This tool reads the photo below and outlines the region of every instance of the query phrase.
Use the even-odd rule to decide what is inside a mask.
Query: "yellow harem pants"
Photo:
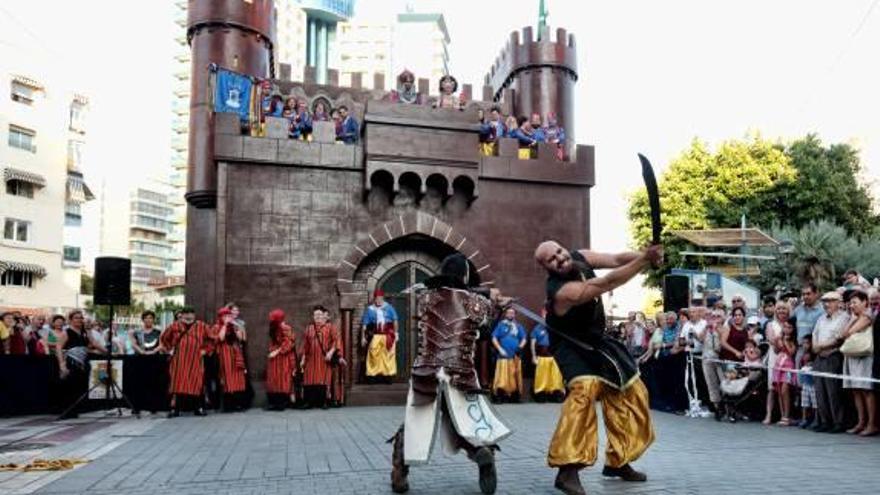
[[[396,376],[397,372],[396,355],[396,344],[389,351],[386,346],[386,335],[377,334],[372,337],[369,345],[367,357],[366,370],[367,376]]]
[[[521,366],[521,359],[517,356],[511,359],[497,359],[492,391],[497,395],[499,391],[506,394],[518,394],[522,395],[523,389]]]
[[[552,467],[570,465],[591,466],[597,461],[598,430],[595,401],[601,401],[607,439],[605,464],[611,468],[621,467],[639,458],[653,442],[655,438],[650,416],[647,390],[641,380],[637,379],[625,390],[617,390],[593,376],[574,378],[569,385],[569,394],[563,405],[559,421],[549,447],[548,464]]]
[[[554,358],[549,356],[538,356],[533,387],[535,393],[551,393],[564,391],[564,381],[560,370]]]

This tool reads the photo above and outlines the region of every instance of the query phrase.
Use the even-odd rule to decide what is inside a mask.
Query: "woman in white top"
[[[778,345],[783,333],[783,327],[786,321],[790,318],[791,312],[791,308],[787,302],[781,301],[776,304],[774,319],[767,323],[765,330],[765,338],[769,345],[766,356],[766,365],[768,370],[774,369],[776,363],[777,355],[775,349]],[[761,422],[765,425],[770,425],[772,421],[772,417],[776,400],[775,393],[773,387],[772,380],[768,379],[768,389],[766,405],[766,414],[765,419]]]
[[[873,354],[861,357],[844,355],[843,374],[853,378],[848,378],[843,381],[843,388],[848,389],[852,392],[858,415],[858,423],[846,433],[864,436],[873,436],[878,434],[876,419],[876,411],[875,396],[872,382],[855,379],[857,378],[872,378]],[[844,340],[858,333],[872,331],[872,322],[868,314],[868,297],[866,293],[859,290],[854,290],[849,297],[848,305],[852,315],[841,337]]]

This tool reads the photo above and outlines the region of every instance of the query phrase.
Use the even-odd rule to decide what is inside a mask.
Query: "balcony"
[[[166,235],[170,234],[171,228],[171,223],[163,220],[160,220],[138,214],[131,217],[130,225],[132,229],[139,229]]]

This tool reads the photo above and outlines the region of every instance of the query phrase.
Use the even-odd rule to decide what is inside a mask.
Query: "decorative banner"
[[[107,360],[90,360],[91,366],[89,381],[89,399],[107,399],[107,382],[108,378],[107,369]],[[123,386],[123,365],[122,360],[111,360],[111,371],[113,379],[121,390]],[[113,390],[110,395],[116,398],[121,398],[120,390]]]
[[[247,122],[250,114],[252,81],[249,77],[223,69],[218,69],[216,75],[216,91],[214,101],[215,106],[214,111],[220,113],[235,113],[239,115],[242,121]]]

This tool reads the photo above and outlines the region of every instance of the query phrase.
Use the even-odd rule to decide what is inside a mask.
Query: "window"
[[[14,179],[6,181],[6,190],[7,194],[29,198],[33,198],[34,194],[34,186],[32,183]]]
[[[34,88],[13,80],[11,88],[11,100],[27,105],[32,105],[34,101],[36,91]]]
[[[85,142],[74,140],[68,140],[68,168],[72,170],[78,170],[82,164],[82,155]]]
[[[85,133],[84,124],[86,105],[79,101],[72,101],[70,108],[70,124],[69,126],[70,130],[81,133]]]
[[[36,152],[35,138],[36,134],[35,131],[13,125],[9,125],[9,135],[8,142],[9,146],[32,152]]]
[[[33,273],[17,270],[6,270],[0,277],[0,286],[11,286],[26,287],[30,288],[33,287]]]
[[[21,242],[27,242],[29,238],[29,222],[21,220],[7,218],[5,221],[4,230],[4,239]]]
[[[81,259],[81,248],[72,246],[64,246],[64,261],[70,262],[79,263]]]
[[[77,227],[82,225],[81,203],[69,202],[65,206],[65,226]]]

